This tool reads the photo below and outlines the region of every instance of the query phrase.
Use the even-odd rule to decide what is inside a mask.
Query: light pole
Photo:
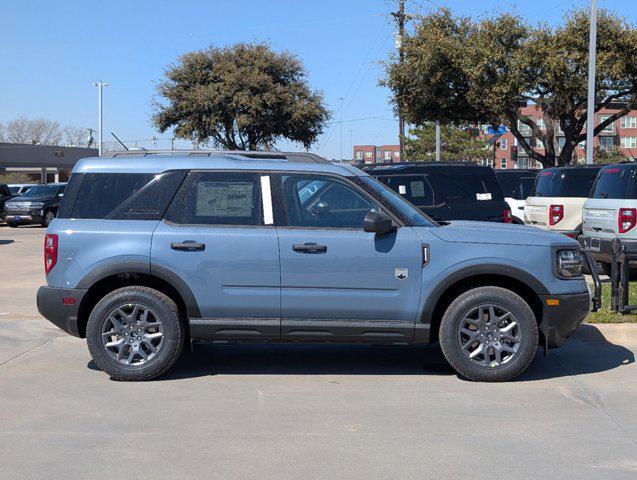
[[[103,136],[103,111],[102,92],[103,88],[110,85],[99,80],[98,82],[93,83],[93,86],[98,86],[98,156],[102,156]]]
[[[586,164],[593,164],[594,156],[594,137],[595,121],[594,122],[595,97],[596,54],[597,18],[597,0],[591,0],[590,26],[589,37],[589,57],[588,80],[587,122],[586,143]]]
[[[435,124],[435,158],[438,163],[441,159],[441,131],[440,122],[436,121]]]

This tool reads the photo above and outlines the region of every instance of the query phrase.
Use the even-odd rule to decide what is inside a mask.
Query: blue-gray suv
[[[46,232],[44,255],[47,284],[37,292],[38,307],[42,315],[71,335],[86,338],[91,355],[98,366],[117,380],[147,380],[162,374],[175,363],[186,341],[327,342],[361,342],[373,344],[428,344],[439,340],[446,359],[461,375],[472,380],[497,381],[512,379],[524,371],[533,360],[537,347],[558,347],[581,324],[591,308],[591,292],[582,274],[582,258],[577,241],[532,227],[465,221],[440,226],[392,190],[352,165],[334,164],[312,154],[294,153],[192,151],[188,152],[129,152],[82,160],[75,166],[57,215]]]

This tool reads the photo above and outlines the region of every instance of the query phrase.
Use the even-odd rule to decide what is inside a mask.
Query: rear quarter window
[[[380,181],[405,198],[414,205],[419,206],[431,206],[436,204],[436,198],[434,191],[425,175],[420,176],[400,175],[395,176],[389,176],[377,177]]]
[[[73,202],[73,207],[69,217],[80,219],[142,220],[159,220],[185,177],[186,173],[181,171],[176,171],[159,174],[148,174],[144,173],[136,174],[112,173],[86,174],[76,180],[73,175],[66,194],[63,199],[62,213],[66,215],[69,208],[68,204]]]
[[[434,173],[428,176],[429,180],[438,192],[447,200],[462,202],[472,202],[488,200],[493,200],[502,201],[504,197],[500,186],[494,174],[489,176],[477,171],[472,174],[446,174]]]

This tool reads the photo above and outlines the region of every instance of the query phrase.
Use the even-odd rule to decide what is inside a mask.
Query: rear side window
[[[633,169],[624,167],[606,167],[601,169],[595,182],[592,194],[592,198],[617,199],[626,199],[629,194],[629,190]]]
[[[180,212],[176,212],[178,223],[198,225],[262,225],[262,219],[260,195],[260,176],[255,173],[231,172],[200,172],[193,174],[194,178],[188,188],[182,201],[178,202]]]
[[[556,197],[559,183],[559,172],[551,170],[541,171],[537,178],[533,189],[532,196],[545,197]]]
[[[524,177],[511,174],[506,174],[504,175],[498,175],[497,177],[503,191],[503,195],[506,197],[510,197],[517,200],[525,200],[529,195],[536,177],[532,176]]]
[[[433,189],[428,181],[426,176],[417,176],[400,175],[396,176],[390,176],[378,177],[379,180],[401,195],[414,205],[421,206],[431,206],[436,204],[436,200]]]
[[[489,200],[503,200],[502,190],[494,175],[491,176],[482,174],[476,171],[474,175],[448,175],[435,173],[428,175],[428,179],[440,194],[448,200],[471,202]]]
[[[142,220],[157,220],[161,218],[165,210],[185,177],[185,172],[177,171],[158,174],[133,174],[115,173],[85,174],[76,195],[68,194],[64,197],[76,197],[70,218],[85,219]],[[73,181],[69,190],[75,190],[76,186]],[[65,199],[63,211],[67,208]]]

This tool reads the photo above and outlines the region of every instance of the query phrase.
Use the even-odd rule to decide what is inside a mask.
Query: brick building
[[[637,158],[637,110],[633,110],[627,115],[616,121],[594,138],[594,147],[609,150],[615,148],[629,158]],[[510,131],[503,135],[497,141],[496,160],[495,168],[541,168],[540,164],[535,165],[522,148],[517,146],[518,142]],[[532,104],[521,109],[522,113],[533,119],[540,128],[545,128],[541,109]],[[542,154],[544,147],[540,141],[531,136],[531,128],[521,123],[518,128],[533,148]],[[603,109],[595,114],[596,125],[601,123],[617,110]],[[574,153],[574,159],[576,156],[578,162],[585,162],[585,141],[579,144]],[[558,153],[565,140],[558,125],[556,133],[556,148]],[[515,150],[517,150],[517,161],[515,161]]]
[[[383,145],[379,146],[369,145],[355,145],[353,148],[353,158],[356,163],[381,163],[400,162],[400,150],[399,145]]]

